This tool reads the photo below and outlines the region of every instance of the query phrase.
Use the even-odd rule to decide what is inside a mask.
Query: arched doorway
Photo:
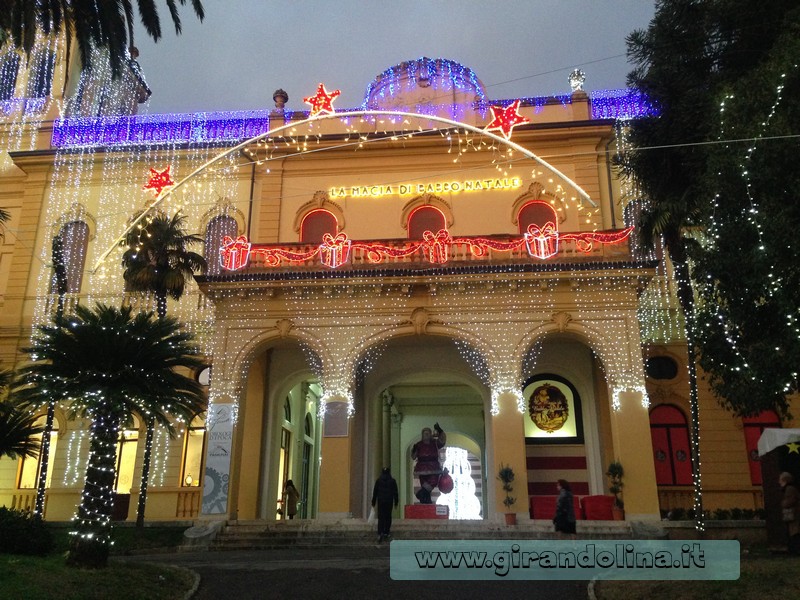
[[[398,482],[401,506],[415,503],[419,483],[413,472],[414,464],[411,458],[411,446],[421,438],[422,429],[438,423],[447,435],[447,446],[441,454],[441,461],[457,472],[455,492],[464,506],[458,513],[459,518],[485,518],[487,423],[489,392],[478,379],[452,339],[444,336],[418,335],[392,339],[382,344],[379,358],[373,361],[372,369],[362,376],[358,389],[357,404],[361,404],[363,417],[363,493],[358,497],[366,499],[355,508],[365,516],[373,484],[382,467],[389,466]],[[431,496],[434,502],[455,507],[455,497],[442,499],[436,488]]]
[[[232,506],[239,519],[255,519],[280,520],[286,518],[285,485],[291,479],[301,495],[296,518],[314,518],[317,513],[321,429],[317,417],[322,393],[320,385],[309,364],[309,350],[295,339],[281,339],[260,350],[250,364],[246,380],[246,387],[239,408],[239,426],[241,431],[235,451],[238,456],[238,472],[234,490],[230,495]]]
[[[528,492],[534,502],[537,496],[557,496],[556,480],[563,478],[569,482],[576,497],[605,493],[604,466],[612,460],[614,455],[609,423],[610,409],[604,375],[600,364],[590,347],[581,339],[572,335],[552,334],[540,340],[530,349],[523,363],[523,395],[526,411],[524,416],[528,473]]]

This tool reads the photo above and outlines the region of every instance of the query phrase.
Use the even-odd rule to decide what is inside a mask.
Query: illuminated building
[[[302,493],[301,518],[366,517],[373,482],[384,465],[393,468],[404,505],[415,500],[410,450],[423,428],[439,421],[448,436],[458,501],[494,521],[505,511],[496,475],[500,462],[515,469],[516,513],[527,515],[530,498],[554,495],[556,478],[569,479],[577,496],[608,494],[607,466],[616,459],[623,464],[627,519],[659,519],[661,511],[692,505],[685,348],[668,270],[658,256],[641,253],[629,232],[635,218],[635,192],[617,179],[610,158],[624,148],[624,121],[651,111],[645,100],[626,90],[585,93],[578,78],[566,95],[491,100],[475,72],[453,61],[427,58],[404,62],[382,73],[368,87],[363,106],[350,109],[336,107],[334,87],[300,91],[313,111],[287,109],[288,93],[276,90],[272,110],[131,116],[149,92],[134,62],[123,80],[73,79],[56,49],[40,51],[49,79],[2,59],[4,165],[0,204],[11,213],[0,257],[0,356],[7,367],[16,363],[34,324],[46,322],[55,309],[50,251],[54,235],[64,240],[69,281],[66,305],[125,302],[153,311],[154,298],[124,291],[119,242],[141,211],[182,212],[204,240],[209,271],[168,309],[198,336],[211,368],[208,419],[183,428],[177,441],[157,431],[147,513],[149,520],[210,518],[273,519],[281,515],[283,482],[292,478]],[[703,388],[700,409],[706,507],[758,508],[762,503],[757,463],[749,455],[758,425],[733,418]],[[49,521],[70,519],[81,491],[89,431],[59,407],[46,514]],[[139,424],[120,435],[116,512],[133,519],[145,429]],[[1,460],[0,503],[27,508],[35,495],[35,463]]]

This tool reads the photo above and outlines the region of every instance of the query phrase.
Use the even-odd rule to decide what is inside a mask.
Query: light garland
[[[353,241],[341,232],[312,249],[294,251],[291,245],[251,245],[245,236],[229,237],[227,244],[240,244],[233,252],[218,255],[224,267],[244,268],[242,256],[257,256],[269,266],[317,260],[332,272],[308,274],[342,310],[336,314],[321,314],[319,292],[301,284],[302,273],[276,293],[286,295],[286,311],[241,320],[233,339],[245,341],[266,317],[290,318],[323,389],[318,418],[324,417],[326,401],[345,399],[349,415],[355,410],[353,381],[380,357],[382,336],[405,321],[397,310],[399,286],[383,287],[381,283],[337,285],[336,278],[353,276],[345,270],[358,252],[373,266],[402,259],[419,264],[421,254],[432,270],[419,274],[413,283],[429,289],[431,316],[453,332],[468,331],[474,338],[460,343],[459,350],[491,392],[492,414],[496,414],[498,396],[513,394],[520,412],[526,411],[520,388],[523,373],[535,367],[538,343],[523,344],[518,322],[504,323],[505,315],[464,314],[457,302],[501,303],[531,327],[540,327],[551,318],[558,273],[572,269],[561,264],[503,265],[482,270],[447,271],[462,246],[474,260],[498,252],[519,252],[524,245],[529,256],[541,261],[557,255],[559,242],[575,243],[578,252],[591,252],[594,244],[622,243],[631,229],[612,233],[582,231],[559,234],[554,223],[552,230],[529,231],[527,236],[479,237],[452,236],[449,231],[428,232],[423,241],[394,243]],[[93,222],[90,256],[114,244],[121,222],[151,204],[140,191],[143,168],[159,164],[147,186],[159,197],[171,183],[171,165],[175,165],[175,179],[198,172],[157,207],[168,214],[183,210],[200,231],[208,214],[223,196],[236,199],[216,214],[233,214],[250,184],[238,171],[240,160],[233,152],[204,169],[204,165],[220,156],[214,145],[229,145],[246,139],[253,149],[252,169],[270,161],[317,151],[326,145],[319,126],[304,119],[305,114],[285,112],[285,130],[271,133],[268,111],[233,113],[60,119],[54,126],[53,145],[58,149],[46,205],[47,223],[59,223],[73,207]],[[347,130],[341,141],[357,150],[374,141],[403,143],[417,135],[440,135],[457,166],[469,153],[489,151],[492,167],[500,176],[531,156],[458,122],[464,108],[453,107],[451,121],[426,129],[423,116],[382,111],[335,114]],[[630,333],[614,323],[593,333],[606,344],[599,352],[612,392],[613,405],[623,390],[645,393],[635,364],[628,364]],[[206,354],[222,363],[221,350],[231,348],[213,328],[213,309],[192,285],[174,313],[203,338]],[[117,301],[121,298],[145,309],[153,304],[148,296],[124,294],[116,256],[87,277],[90,300]],[[600,215],[587,196],[566,197],[563,190],[573,182],[560,174],[533,169],[529,179],[544,182],[554,193],[560,214],[573,210],[587,229],[595,226]],[[580,286],[604,291],[603,286],[634,276],[619,273],[640,265],[628,257],[589,261],[592,274],[570,274]],[[247,367],[238,364],[225,382],[221,368],[212,385],[210,403],[231,402],[235,423]],[[651,110],[629,95],[592,97],[592,111],[606,111],[609,119]],[[480,89],[472,73],[441,61],[434,66],[452,69],[444,80],[467,89]],[[52,306],[39,299],[48,297],[49,268],[41,269],[35,322],[48,320]],[[154,446],[153,477],[165,481],[167,446],[159,429]],[[495,108],[513,107],[515,112],[494,127],[510,138],[521,102],[495,101]],[[578,321],[611,323],[615,312],[592,313],[587,304],[577,311]],[[548,281],[544,290],[530,278],[517,283],[516,278],[534,271]],[[441,278],[454,272],[467,278],[463,290]],[[366,327],[351,321],[353,311],[371,316]],[[311,102],[316,122],[327,112]],[[83,270],[87,257],[81,256],[73,268]],[[328,104],[336,96],[320,87]],[[256,281],[244,272],[238,281]],[[45,265],[48,257],[46,247],[40,255]],[[215,261],[216,248],[205,255]],[[619,344],[606,340],[621,335]],[[371,277],[366,270],[355,276]]]

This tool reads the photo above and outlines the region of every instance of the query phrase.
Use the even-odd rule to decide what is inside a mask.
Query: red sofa
[[[605,495],[582,496],[573,496],[574,508],[576,520],[613,520],[612,508],[614,503],[614,497]],[[555,511],[557,496],[530,496],[529,512],[531,518],[552,521]]]
[[[555,511],[557,496],[530,496],[530,505],[529,509],[531,518],[551,521],[555,515]],[[576,520],[580,520],[584,519],[579,497],[573,495],[574,509]]]

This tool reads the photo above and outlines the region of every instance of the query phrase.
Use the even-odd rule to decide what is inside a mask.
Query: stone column
[[[347,397],[339,395],[328,396],[323,424],[321,447],[321,459],[319,479],[319,518],[350,518],[351,439]]]
[[[505,512],[515,512],[519,521],[529,519],[528,507],[529,503],[526,453],[523,414],[518,411],[517,396],[511,392],[501,392],[497,398],[499,413],[490,417],[493,446],[493,462],[486,465],[486,477],[490,489],[494,488],[494,493],[491,497],[494,501],[494,506],[487,506],[486,510],[497,520],[502,521]],[[497,477],[501,463],[512,468],[516,477],[512,485],[513,490],[510,495],[517,500],[508,510],[503,503],[506,496]]]
[[[648,410],[642,405],[643,395],[638,391],[619,391],[619,410],[611,410],[611,425],[615,459],[620,462],[624,470],[623,483],[623,497],[626,520],[660,520],[659,504],[653,459]]]

